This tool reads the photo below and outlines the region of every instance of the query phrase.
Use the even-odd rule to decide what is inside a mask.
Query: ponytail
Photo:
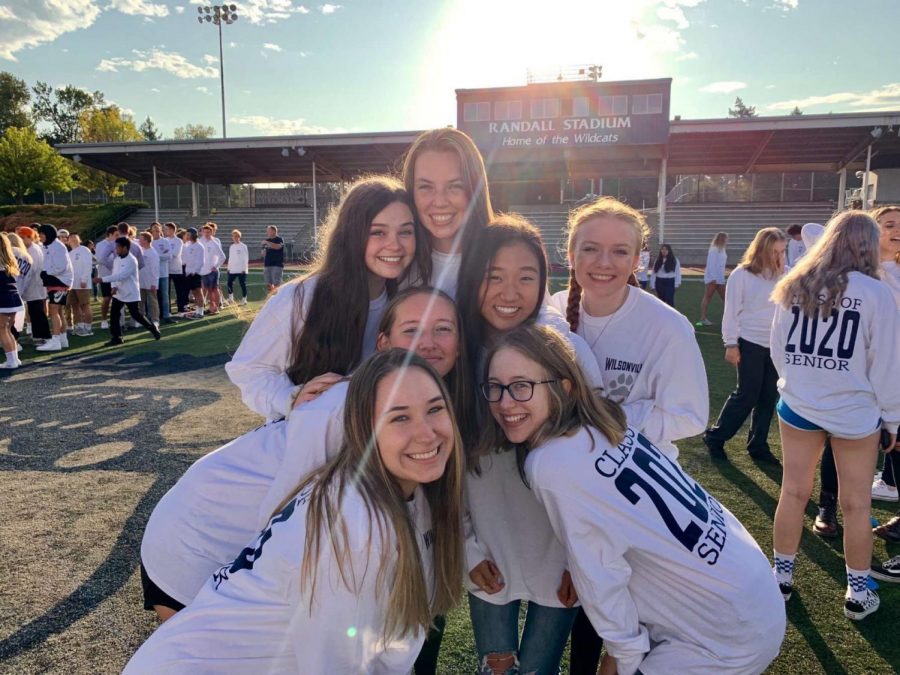
[[[568,289],[568,301],[566,309],[566,319],[570,326],[571,332],[577,332],[580,321],[580,305],[582,294],[582,289],[576,278],[575,272],[574,268],[571,268]]]

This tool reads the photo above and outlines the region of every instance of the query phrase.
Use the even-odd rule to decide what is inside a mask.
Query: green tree
[[[213,138],[216,133],[215,127],[199,124],[186,124],[186,126],[174,128],[174,140],[197,140]]]
[[[803,112],[799,109],[798,105],[797,107],[796,105],[790,113],[791,116],[799,116],[803,115]]]
[[[23,128],[32,126],[30,117],[25,107],[30,102],[30,92],[25,82],[17,78],[9,72],[0,72],[0,135],[9,127],[18,127]]]
[[[72,176],[72,165],[62,157],[44,141],[38,138],[30,127],[8,127],[0,138],[0,192],[7,194],[18,204],[22,204],[25,197],[39,190],[50,191],[70,190],[73,185]]]
[[[124,113],[115,105],[99,108],[89,108],[81,113],[78,122],[83,142],[135,142],[144,140],[144,136],[136,126],[131,116]],[[82,165],[79,167],[78,176],[79,183],[87,190],[103,190],[109,198],[123,195],[122,188],[127,181],[115,175]]]
[[[48,124],[51,129],[41,136],[51,144],[76,143],[81,141],[80,116],[86,110],[92,107],[102,107],[105,102],[104,95],[98,91],[91,93],[72,85],[56,90],[48,84],[40,81],[33,87],[34,99],[32,110],[35,118]]]
[[[749,106],[745,105],[740,96],[735,98],[734,108],[729,108],[728,115],[734,118],[749,118],[758,116],[756,110],[755,106]]]
[[[148,115],[144,122],[140,125],[139,130],[144,140],[149,141],[154,141],[161,140],[161,135],[158,128]]]

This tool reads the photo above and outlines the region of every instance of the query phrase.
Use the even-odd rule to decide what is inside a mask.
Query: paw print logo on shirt
[[[632,374],[628,373],[620,373],[607,385],[608,398],[617,403],[621,403],[627,399],[635,380]]]

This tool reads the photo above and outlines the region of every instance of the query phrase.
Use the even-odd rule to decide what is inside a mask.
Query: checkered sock
[[[847,596],[852,599],[858,602],[864,602],[868,593],[868,582],[870,571],[868,568],[864,570],[855,570],[847,566],[846,568],[848,588],[847,589]]]
[[[792,583],[794,564],[796,554],[790,555],[780,553],[773,550],[775,565],[775,575],[777,583]]]

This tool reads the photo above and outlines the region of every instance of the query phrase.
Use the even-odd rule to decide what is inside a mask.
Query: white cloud
[[[776,85],[774,84],[769,84],[765,86],[765,89],[772,89],[776,88]]]
[[[318,7],[318,8],[321,13],[326,15],[335,13],[339,9],[343,7],[342,5],[329,4],[325,4]]]
[[[150,89],[151,92],[156,93],[160,93],[160,89],[154,87]]]
[[[169,10],[167,6],[162,4],[154,4],[140,0],[112,0],[106,9],[113,9],[128,15],[151,17],[164,17],[169,15]]]
[[[3,19],[0,23],[0,58],[16,62],[15,53],[26,48],[32,48],[44,43],[51,42],[64,34],[91,26],[96,20],[101,10],[93,0],[70,0],[66,2],[23,3],[13,12],[6,5]]]
[[[310,10],[303,5],[294,4],[293,0],[247,0],[237,4],[239,17],[244,18],[254,25],[263,25],[276,23],[277,21],[287,19],[296,14],[308,14]],[[203,4],[204,0],[190,0],[195,4]]]
[[[738,81],[722,81],[711,83],[700,88],[699,91],[707,93],[731,93],[746,88],[748,84]]]
[[[264,43],[263,48],[267,50],[278,52],[282,52],[283,50],[279,45],[271,43]]]
[[[197,88],[196,86],[196,91],[206,95],[210,95],[210,91],[208,87],[204,86],[198,86]]]
[[[204,54],[202,58],[203,62],[209,65],[214,65],[219,63],[218,57],[208,54]]]
[[[683,53],[675,57],[675,61],[682,61],[695,60],[699,58],[699,55],[695,52],[691,51],[689,52]]]
[[[16,19],[16,15],[12,11],[11,9],[5,6],[0,5],[0,19],[5,20],[12,20]]]
[[[133,49],[134,59],[119,57],[102,60],[95,70],[103,72],[118,72],[122,68],[140,72],[147,70],[161,70],[183,79],[206,78],[214,78],[219,76],[218,69],[209,65],[201,66],[192,63],[179,53],[173,52],[164,52],[156,48],[147,52]]]
[[[248,115],[246,116],[236,116],[229,118],[229,122],[248,126],[260,132],[264,135],[305,135],[339,133],[346,133],[345,128],[330,128],[322,126],[307,124],[305,119],[301,118],[293,119],[280,119],[259,115]]]
[[[175,8],[175,12],[180,15],[181,14],[183,14],[185,10],[185,7],[181,6],[176,6]]]
[[[796,105],[805,111],[809,108],[820,106],[837,106],[871,110],[894,110],[900,107],[900,83],[891,83],[870,91],[861,93],[849,92],[840,92],[778,102],[764,106],[769,110],[775,111],[786,110],[792,110]]]
[[[799,0],[774,0],[774,4],[776,8],[780,9],[786,12],[792,10],[798,9],[799,4]]]
[[[237,43],[232,41],[233,42],[229,42],[228,45],[229,48],[233,48],[237,47]]]
[[[677,28],[682,30],[690,26],[689,22],[685,16],[682,8],[678,6],[663,5],[657,8],[657,15],[661,20],[674,22]]]

